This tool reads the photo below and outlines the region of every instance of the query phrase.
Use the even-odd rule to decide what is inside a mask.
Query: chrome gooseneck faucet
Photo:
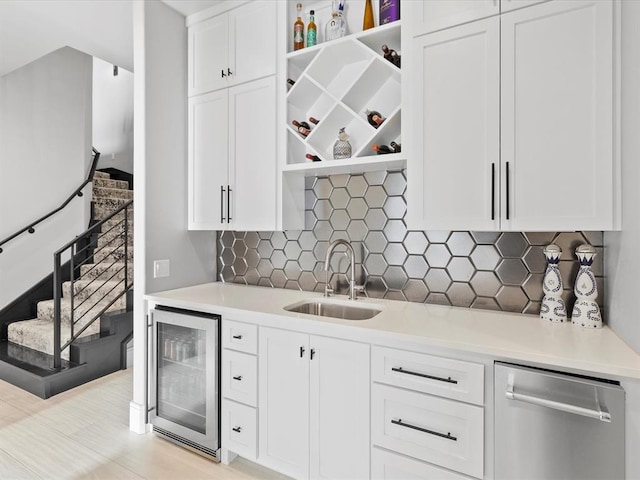
[[[337,239],[329,245],[326,255],[324,268],[326,273],[326,278],[324,296],[329,297],[334,291],[330,284],[330,261],[334,251],[337,246],[342,245],[347,248],[350,258],[350,268],[349,291],[349,300],[357,300],[357,292],[364,292],[364,286],[360,285],[356,285],[355,276],[355,253],[351,244],[347,241],[343,239]]]

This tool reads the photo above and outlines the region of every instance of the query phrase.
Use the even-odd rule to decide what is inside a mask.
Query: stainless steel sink
[[[292,312],[350,320],[361,320],[370,319],[382,311],[378,309],[363,305],[352,305],[344,303],[332,302],[324,301],[320,299],[314,299],[300,302],[284,307],[285,310]]]

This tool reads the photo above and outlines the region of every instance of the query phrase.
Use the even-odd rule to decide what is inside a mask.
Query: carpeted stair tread
[[[102,187],[116,189],[125,189],[125,190],[129,189],[129,185],[127,181],[107,179],[105,178],[98,178],[94,177],[93,182],[93,187]]]
[[[124,246],[124,235],[120,235],[104,236],[99,237],[97,243],[97,249],[104,247],[109,247]],[[129,248],[133,248],[133,241],[132,234],[127,235],[128,239],[127,244]]]
[[[125,251],[124,247],[113,248],[105,247],[101,249],[94,252],[94,262],[97,263],[101,262],[106,259],[108,259],[109,263],[116,261],[120,261],[124,260],[125,255]],[[133,261],[133,249],[128,248],[126,253],[128,261],[131,262]]]
[[[124,289],[124,280],[115,278],[110,280],[96,279],[84,279],[76,280],[73,284],[75,305],[83,309],[86,304],[88,306],[99,302],[104,303],[108,300],[111,300],[122,294]],[[71,290],[71,281],[63,282],[63,298],[69,298]]]
[[[100,313],[101,310],[105,308],[108,302],[104,302],[93,305],[88,302],[79,306],[77,302],[74,302],[74,307],[77,307],[74,317],[74,321],[81,326],[87,323],[90,318]],[[37,317],[42,320],[52,322],[54,318],[54,300],[44,300],[37,303]],[[61,301],[61,319],[64,324],[69,324],[71,316],[71,304],[69,299],[63,298]],[[126,302],[124,296],[115,302],[105,311],[113,312],[123,310],[126,306]]]
[[[54,324],[49,321],[38,318],[35,319],[11,323],[8,327],[8,339],[10,342],[52,355],[54,354],[53,341],[53,330]],[[80,337],[99,334],[101,329],[98,320],[81,334]],[[70,329],[69,325],[63,323],[61,327],[61,334],[62,342],[65,343],[70,339]],[[62,359],[69,360],[69,347],[62,352]]]
[[[109,179],[110,179],[110,174],[106,173],[107,172],[95,171],[94,173],[94,177],[92,178]]]
[[[113,188],[99,187],[94,186],[93,191],[93,197],[94,201],[98,199],[106,198],[117,199],[125,199],[129,200],[133,199],[133,190]]]
[[[113,277],[114,280],[124,278],[124,262],[103,262],[105,263],[92,264],[88,264],[81,266],[81,279],[85,280],[97,278],[104,280]],[[133,278],[133,264],[128,264],[128,279],[130,283]]]

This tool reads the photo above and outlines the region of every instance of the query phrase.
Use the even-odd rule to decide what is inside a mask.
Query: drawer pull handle
[[[242,429],[240,428],[242,427],[239,426],[232,428],[233,431],[239,433],[240,433]]]
[[[401,367],[392,367],[392,371],[421,377],[439,381],[454,384],[458,384],[458,381],[453,379],[450,377],[446,378],[429,375],[417,372],[409,371],[410,370],[405,370]]]
[[[242,335],[233,335],[233,337],[232,338],[237,340],[241,340],[242,339]]]
[[[239,381],[243,380],[242,379],[242,376],[240,375],[238,376],[234,376],[233,379]]]
[[[417,426],[403,422],[402,419],[395,420],[393,418],[390,423],[403,427],[412,429],[426,433],[444,438],[453,441],[457,441],[457,437],[452,436],[449,432],[446,434],[427,429]]]

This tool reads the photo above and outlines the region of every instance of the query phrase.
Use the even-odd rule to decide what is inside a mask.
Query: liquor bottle
[[[399,68],[400,68],[400,57],[395,50],[391,49],[385,44],[383,44],[381,48],[385,59]]]
[[[317,30],[315,22],[315,14],[314,10],[310,10],[310,20],[307,29],[307,47],[313,46],[317,44]]]
[[[309,117],[309,121],[315,125],[317,125],[319,122],[319,120],[313,117]]]
[[[333,153],[334,159],[343,159],[350,158],[352,154],[352,148],[350,142],[348,141],[349,135],[345,131],[345,127],[342,127],[339,131],[338,138],[334,144]]]
[[[304,156],[308,159],[314,162],[321,161],[321,158],[316,155],[310,154],[308,153]]]
[[[603,328],[602,320],[599,306],[596,300],[598,295],[596,279],[591,267],[594,258],[596,254],[596,250],[592,245],[584,244],[577,247],[575,253],[580,263],[580,267],[574,285],[574,293],[576,297],[572,312],[571,319],[573,325],[582,327],[593,328]]]
[[[343,37],[346,33],[346,23],[341,13],[336,7],[336,0],[332,0],[332,17],[327,23],[325,27],[325,41],[334,40]],[[340,6],[344,7],[343,2]]]
[[[378,155],[383,154],[387,154],[394,153],[392,149],[390,149],[387,145],[383,145],[373,144],[372,149],[376,151]]]
[[[287,80],[287,85],[288,91],[295,83],[295,81],[293,79],[289,78]]]
[[[400,19],[400,0],[380,0],[379,5],[379,21],[380,25],[382,25],[396,21]]]
[[[293,37],[293,47],[294,51],[304,48],[304,24],[301,18],[302,4],[298,3],[296,6],[297,14],[297,18],[294,24]]]
[[[374,27],[374,20],[373,11],[372,0],[366,0],[365,5],[364,15],[363,22],[363,31]]]
[[[310,132],[310,129],[306,127],[302,124],[296,120],[293,120],[292,123],[296,128],[299,133],[305,138],[307,137]],[[304,123],[308,126],[309,125],[305,123],[307,122],[302,122]]]
[[[391,141],[393,142],[390,142],[390,146],[394,151],[396,153],[400,153],[401,151],[401,145],[396,143],[396,142]]]
[[[543,251],[548,263],[543,280],[543,289],[544,295],[541,302],[540,311],[540,319],[547,321],[558,323],[563,323],[567,321],[567,315],[566,306],[562,297],[563,287],[563,283],[559,267],[560,258],[562,251],[560,247],[554,244],[550,244],[545,247]]]
[[[365,114],[370,125],[371,125],[375,128],[377,128],[384,122],[384,118],[379,112],[375,111],[365,110]]]

